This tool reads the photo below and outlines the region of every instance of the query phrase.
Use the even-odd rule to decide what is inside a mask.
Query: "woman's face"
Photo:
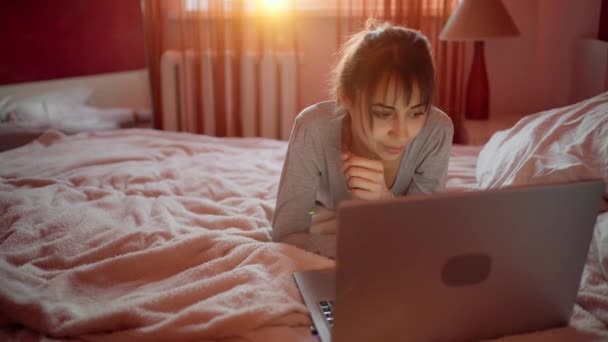
[[[424,126],[427,116],[425,103],[421,103],[420,89],[415,82],[412,86],[412,91],[408,103],[403,85],[398,81],[398,77],[384,75],[380,80],[371,97],[371,103],[367,104],[364,96],[359,96],[356,102],[351,106],[346,105],[352,116],[351,121],[351,132],[353,143],[364,147],[372,154],[382,161],[394,161],[400,159],[404,151],[404,147],[416,137]]]

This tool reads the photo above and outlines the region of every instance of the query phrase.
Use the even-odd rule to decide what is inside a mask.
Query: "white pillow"
[[[524,117],[510,129],[495,133],[480,153],[476,168],[477,186],[482,189],[497,188],[508,186],[571,181],[602,178],[606,184],[605,194],[608,198],[608,92],[607,92],[573,105],[546,111]]]
[[[0,121],[36,121],[45,120],[48,106],[78,106],[85,105],[88,101],[93,91],[93,88],[83,87],[76,87],[39,94],[20,99],[10,96],[0,99]]]
[[[0,99],[0,122],[2,122],[6,120],[6,115],[9,113],[11,105],[11,101],[12,97],[10,96],[6,96],[1,98]]]

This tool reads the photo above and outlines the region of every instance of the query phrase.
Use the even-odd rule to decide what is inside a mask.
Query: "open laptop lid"
[[[351,201],[342,203],[337,210],[338,235],[335,324],[333,330],[333,341],[410,340],[451,340],[492,337],[541,329],[567,323],[572,311],[604,187],[601,180],[575,183],[520,187],[478,192],[435,194],[431,196],[409,196],[387,201]]]

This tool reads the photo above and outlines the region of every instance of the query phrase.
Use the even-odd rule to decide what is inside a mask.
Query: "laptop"
[[[314,332],[323,342],[390,341],[471,341],[541,330],[567,324],[572,312],[604,188],[602,181],[585,181],[576,183],[515,187],[498,190],[411,196],[381,201],[345,201],[338,206],[337,215],[338,234],[337,241],[336,270],[294,272],[295,280],[312,317]]]

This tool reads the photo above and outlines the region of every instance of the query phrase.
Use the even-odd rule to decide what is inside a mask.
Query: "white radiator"
[[[243,126],[243,135],[248,137],[257,136],[284,140],[288,139],[294,119],[297,114],[296,91],[296,55],[292,52],[279,53],[267,52],[260,56],[255,53],[244,53],[241,59],[241,119]],[[191,51],[168,50],[163,55],[161,61],[161,89],[163,109],[163,127],[167,130],[196,132],[197,120],[203,120],[204,134],[215,135],[215,121],[216,107],[213,83],[213,54],[209,52],[198,53]],[[225,60],[226,86],[226,117],[229,137],[236,135],[235,129],[231,80],[231,70],[229,60],[234,57],[228,53]],[[256,135],[256,107],[258,99],[256,95],[256,86],[260,91],[260,133]],[[204,115],[200,118],[196,111],[196,96],[202,96]],[[195,72],[199,72],[203,87],[197,90]],[[260,68],[259,85],[256,85],[256,68]]]

